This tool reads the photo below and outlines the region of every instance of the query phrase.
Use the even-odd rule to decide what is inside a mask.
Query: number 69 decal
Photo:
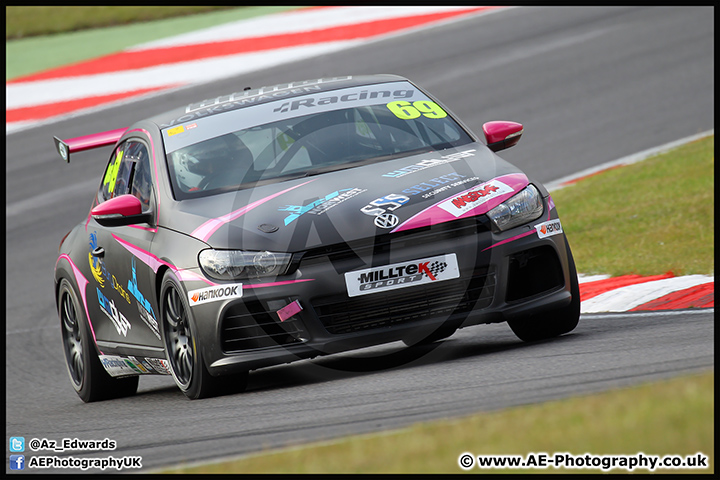
[[[428,118],[438,119],[446,117],[447,113],[437,104],[435,102],[423,100],[419,100],[412,103],[408,101],[395,101],[387,104],[387,108],[400,119],[408,119],[406,120],[417,118],[422,115]]]

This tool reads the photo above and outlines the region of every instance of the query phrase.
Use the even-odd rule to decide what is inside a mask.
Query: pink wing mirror
[[[482,128],[489,148],[495,152],[514,146],[519,140],[523,133],[523,125],[519,123],[507,121],[492,121],[484,124]]]
[[[110,199],[95,207],[91,211],[92,217],[99,223],[104,226],[120,226],[141,223],[148,223],[152,216],[148,213],[143,214],[142,209],[142,204],[138,198],[129,194],[124,194]]]

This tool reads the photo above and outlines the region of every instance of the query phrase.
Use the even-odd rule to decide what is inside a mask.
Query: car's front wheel
[[[139,380],[138,376],[115,378],[108,374],[99,360],[91,335],[87,319],[79,301],[76,293],[69,281],[64,278],[60,281],[59,292],[59,315],[61,324],[63,347],[67,368],[71,382],[78,396],[85,402],[90,402],[133,395],[137,390]]]
[[[537,315],[508,320],[509,325],[517,337],[526,342],[536,341],[555,337],[574,330],[579,321],[581,305],[578,280],[576,268],[569,244],[566,243],[572,300],[567,306]]]
[[[243,391],[247,384],[248,372],[238,374],[215,377],[210,374],[205,366],[200,347],[197,342],[197,327],[191,314],[186,294],[179,281],[172,271],[167,271],[163,279],[160,301],[163,340],[166,357],[171,367],[172,374],[176,383],[183,393],[190,399],[196,399],[231,393],[237,393]]]

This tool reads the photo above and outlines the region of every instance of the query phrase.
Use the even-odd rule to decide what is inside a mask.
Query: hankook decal
[[[243,293],[242,284],[234,284],[230,285],[220,285],[194,290],[188,292],[188,297],[191,307],[205,303],[233,298],[241,298]]]
[[[563,231],[561,223],[559,219],[555,219],[536,225],[535,228],[537,232],[539,238],[544,238],[562,233]]]

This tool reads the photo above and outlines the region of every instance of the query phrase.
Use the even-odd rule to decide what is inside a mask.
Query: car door
[[[152,241],[157,230],[155,222],[124,226],[104,227],[91,218],[88,224],[91,261],[94,277],[103,277],[96,287],[98,312],[102,320],[95,332],[98,346],[113,349],[121,348],[126,350],[138,346],[161,348],[161,344],[157,318],[156,303],[152,297],[152,282],[154,273],[147,262]],[[107,166],[97,197],[98,204],[120,195],[130,194],[139,198],[143,206],[143,212],[156,212],[156,194],[153,185],[148,145],[140,138],[130,138],[116,147]]]

